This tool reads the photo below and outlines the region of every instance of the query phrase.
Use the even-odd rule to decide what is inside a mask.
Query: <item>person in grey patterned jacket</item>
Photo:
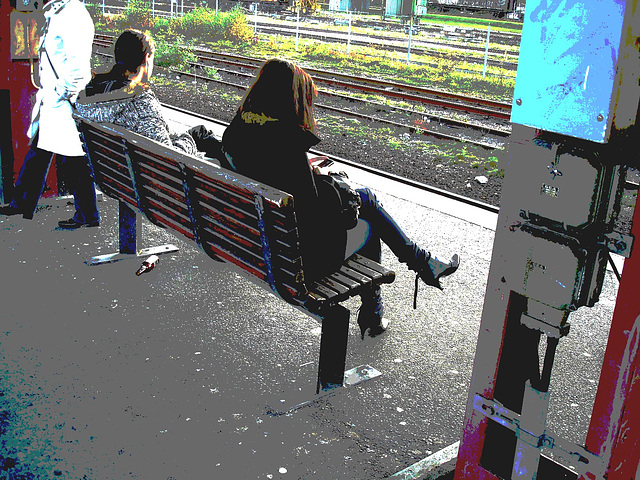
[[[171,145],[191,155],[204,156],[204,153],[199,152],[194,139],[190,133],[186,132],[179,134],[171,131],[163,115],[160,102],[150,87],[150,79],[152,75],[155,49],[155,44],[150,36],[138,30],[126,30],[117,39],[114,49],[115,64],[109,72],[95,75],[80,95],[75,105],[77,113],[90,120],[103,123],[112,123],[164,144]]]

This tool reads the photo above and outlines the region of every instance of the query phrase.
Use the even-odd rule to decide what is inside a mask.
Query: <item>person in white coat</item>
[[[92,77],[90,63],[95,25],[81,0],[45,0],[44,12],[45,26],[39,45],[39,79],[40,85],[32,112],[31,124],[27,133],[31,140],[30,149],[26,156],[15,184],[11,202],[0,206],[0,214],[10,215],[21,214],[26,218],[32,218],[45,185],[48,171],[55,153],[61,157],[59,173],[69,191],[74,194],[75,214],[71,219],[58,222],[61,228],[74,228],[100,225],[94,183],[90,166],[82,146],[79,133],[72,115],[74,103],[79,93]]]

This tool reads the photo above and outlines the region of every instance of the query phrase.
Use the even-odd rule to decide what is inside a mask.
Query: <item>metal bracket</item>
[[[604,239],[606,248],[611,252],[622,256],[626,258],[630,257],[634,241],[634,236],[620,233],[615,231],[604,235]]]
[[[521,318],[521,324],[533,330],[539,331],[551,338],[561,338],[569,334],[571,324],[567,323],[559,326],[553,325],[538,319],[525,313]]]
[[[574,467],[579,474],[583,475],[589,473],[595,476],[589,478],[604,479],[605,464],[603,459],[588,451],[583,447],[571,443],[546,430],[540,435],[536,435],[521,427],[522,416],[501,405],[498,401],[486,399],[479,394],[475,394],[473,406],[474,410],[514,432],[518,439],[538,449],[547,449],[566,462]]]
[[[557,309],[544,304],[536,300],[529,298],[527,305],[527,311],[521,316],[521,323],[525,326],[533,330],[539,331],[552,338],[561,338],[569,334],[570,326],[567,322],[570,311]]]
[[[300,389],[296,390],[292,389],[285,394],[266,401],[267,414],[271,416],[278,416],[290,414],[304,407],[312,405],[319,401],[327,398],[343,390],[343,388],[336,388],[320,391],[310,398],[307,392]],[[353,368],[344,372],[344,378],[343,387],[353,387],[381,376],[382,372],[371,366],[365,364]],[[312,366],[313,362],[309,362],[302,367]],[[287,399],[283,398],[285,395]]]
[[[179,248],[172,244],[166,244],[157,246],[145,248],[140,250],[135,253],[131,254],[117,252],[96,256],[84,262],[90,266],[100,265],[108,263],[114,263],[121,260],[134,259],[138,259],[142,257],[147,257],[151,255],[159,255],[169,253],[173,253],[179,251]]]

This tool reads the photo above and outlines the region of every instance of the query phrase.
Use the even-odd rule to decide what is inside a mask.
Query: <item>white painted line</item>
[[[425,458],[390,477],[391,478],[406,480],[414,480],[422,477],[422,476],[432,472],[437,468],[443,465],[457,457],[459,445],[459,441]]]

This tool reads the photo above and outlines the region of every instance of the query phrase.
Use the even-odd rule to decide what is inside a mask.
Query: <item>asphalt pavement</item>
[[[407,233],[434,254],[447,258],[457,252],[463,261],[457,273],[443,281],[444,291],[420,285],[417,310],[412,309],[414,276],[385,246],[382,262],[397,272],[396,282],[382,288],[391,329],[379,338],[361,340],[355,320],[358,304],[355,298],[346,303],[352,312],[346,368],[367,364],[383,373],[377,378],[320,398],[314,396],[320,332],[319,323],[254,285],[229,267],[213,262],[194,245],[144,221],[141,247],[172,243],[180,250],[161,256],[157,268],[139,277],[134,274],[144,257],[97,266],[86,265],[88,258],[117,250],[117,202],[105,197],[99,203],[102,219],[100,227],[67,231],[57,228],[57,220],[69,218],[74,208],[64,199],[45,199],[31,222],[20,217],[0,217],[0,271],[3,275],[0,356],[3,374],[0,389],[0,439],[9,439],[5,455],[44,478],[131,479],[327,479],[434,478],[452,468],[466,406],[497,215],[454,204],[420,190],[353,170],[351,180],[371,187]],[[572,333],[560,342],[552,382],[549,427],[572,442],[584,443],[617,290],[617,279],[608,271],[599,304],[571,314]],[[313,400],[305,406],[282,415],[273,415],[271,406],[300,399]],[[173,117],[175,127],[194,120]]]

